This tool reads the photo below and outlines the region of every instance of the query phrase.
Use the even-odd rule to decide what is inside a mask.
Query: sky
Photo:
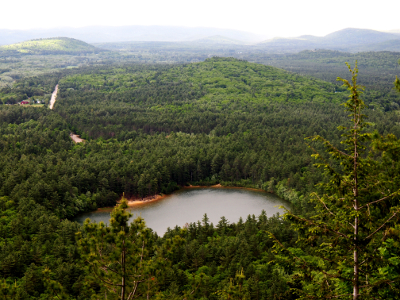
[[[338,0],[334,1],[312,0],[257,0],[119,0],[106,1],[80,0],[68,0],[64,1],[44,0],[15,0],[2,2],[0,13],[0,29],[26,29],[68,27],[81,27],[99,25],[119,26],[126,25],[161,25],[195,27],[211,27],[233,29],[251,32],[270,37],[292,37],[307,34],[322,36],[335,31],[349,27],[382,30],[400,29],[399,1],[383,0],[370,2],[357,0]]]

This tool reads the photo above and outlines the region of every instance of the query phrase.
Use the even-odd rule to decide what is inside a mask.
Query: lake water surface
[[[160,235],[164,234],[168,227],[183,226],[187,223],[201,221],[205,212],[215,226],[223,215],[231,223],[237,222],[241,216],[245,220],[249,214],[254,214],[257,218],[264,209],[269,217],[278,212],[282,213],[285,211],[278,207],[282,205],[288,208],[289,204],[275,195],[267,193],[242,189],[224,188],[194,188],[190,189],[183,189],[159,201],[144,203],[128,209],[133,215],[133,218],[140,216],[144,218],[147,226],[151,228]],[[99,211],[87,213],[78,216],[75,220],[82,224],[86,218],[90,218],[92,221],[108,223],[111,209],[104,211]]]

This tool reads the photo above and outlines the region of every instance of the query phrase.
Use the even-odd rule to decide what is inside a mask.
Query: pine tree
[[[140,217],[134,220],[129,227],[128,220],[132,215],[126,211],[127,203],[124,198],[114,209],[111,214],[110,226],[106,226],[103,222],[98,223],[91,223],[89,218],[85,221],[82,232],[77,233],[79,249],[81,255],[87,265],[87,283],[100,286],[99,294],[103,295],[107,295],[107,299],[114,299],[127,300],[136,298],[139,295],[144,295],[150,293],[150,288],[153,288],[154,284],[155,264],[149,256],[151,247],[151,241],[152,235],[150,230],[146,228],[144,220]]]
[[[310,148],[313,142],[322,142],[326,149],[326,153],[321,154],[317,152],[313,155],[319,162],[316,166],[324,168],[328,180],[320,182],[325,194],[312,193],[316,213],[313,217],[307,218],[288,212],[284,217],[292,223],[299,235],[296,248],[286,247],[271,234],[275,241],[275,248],[282,252],[277,256],[277,260],[291,265],[294,269],[291,282],[294,292],[301,299],[395,299],[399,296],[398,283],[400,278],[393,268],[399,260],[396,251],[385,253],[399,236],[394,228],[400,213],[399,201],[400,187],[399,165],[400,157],[399,148],[400,144],[394,136],[381,137],[377,133],[373,134],[366,132],[367,123],[363,111],[365,104],[360,98],[362,88],[357,83],[358,70],[356,65],[353,71],[347,63],[352,76],[352,82],[339,78],[350,91],[350,98],[344,105],[349,114],[351,126],[338,128],[342,131],[344,149],[338,148],[320,136],[311,137]]]
[[[400,92],[400,81],[398,77],[396,75],[396,79],[394,83],[395,88]],[[400,65],[400,58],[398,62]]]

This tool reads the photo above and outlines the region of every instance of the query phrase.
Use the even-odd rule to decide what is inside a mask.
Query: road
[[[84,142],[85,140],[80,138],[80,136],[72,133],[71,132],[70,136],[72,140],[76,143]]]
[[[58,83],[55,87],[55,89],[53,93],[52,94],[49,107],[51,109],[53,109],[56,99],[58,90]]]
[[[53,109],[57,96],[58,88],[58,84],[57,84],[53,93],[52,94],[49,107],[51,109]],[[70,133],[70,136],[72,140],[76,143],[84,142],[84,139],[82,139],[77,135],[73,133]]]

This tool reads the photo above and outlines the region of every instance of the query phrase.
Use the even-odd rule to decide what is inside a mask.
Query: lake
[[[275,195],[263,192],[243,189],[227,188],[192,188],[178,191],[165,198],[158,201],[144,203],[128,209],[133,215],[132,219],[140,215],[145,219],[146,225],[161,235],[165,233],[168,227],[173,228],[177,225],[182,227],[187,223],[201,221],[205,212],[212,223],[217,224],[222,216],[226,217],[230,223],[237,222],[241,216],[244,222],[249,214],[254,214],[257,218],[263,209],[267,212],[267,216],[271,216],[279,212],[282,214],[284,210],[278,207],[282,205],[288,208],[290,204]],[[82,224],[86,218],[90,218],[92,221],[108,223],[110,216],[110,210],[98,211],[83,214],[75,218],[76,221]]]

